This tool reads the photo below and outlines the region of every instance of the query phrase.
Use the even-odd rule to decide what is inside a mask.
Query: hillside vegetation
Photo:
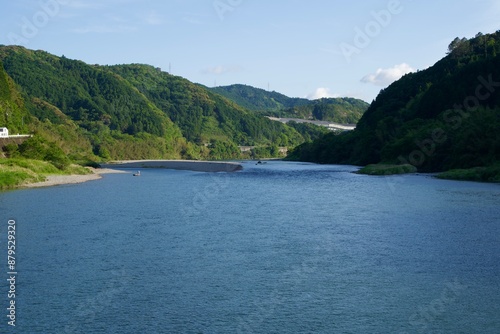
[[[117,159],[137,157],[180,157],[180,149],[188,144],[182,136],[180,129],[165,115],[125,80],[96,66],[90,66],[82,62],[54,56],[42,51],[33,51],[18,47],[1,47],[0,58],[7,73],[19,87],[25,102],[25,107],[31,116],[27,121],[31,131],[62,148],[71,159],[100,158],[106,159],[113,158]]]
[[[9,125],[9,129],[11,133],[21,133],[29,130],[25,122],[30,119],[30,115],[25,106],[23,98],[17,89],[13,81],[3,69],[3,65],[0,60],[0,126],[4,126]]]
[[[420,171],[431,172],[492,166],[500,162],[500,32],[486,35],[479,34],[473,39],[455,39],[450,45],[448,55],[428,69],[407,75],[380,92],[376,99],[370,106],[359,122],[355,131],[338,135],[328,134],[313,142],[301,145],[290,155],[290,159],[324,163],[337,163],[363,165],[379,163],[394,164],[411,164]]]
[[[111,66],[107,69],[127,80],[140,92],[169,117],[174,123],[178,125],[187,139],[198,144],[205,145],[215,141],[224,142],[232,142],[239,145],[250,146],[262,144],[284,146],[293,146],[304,140],[302,136],[294,129],[269,120],[264,117],[257,115],[230,101],[198,85],[193,84],[185,79],[162,72],[150,66],[134,64],[130,65]]]
[[[65,157],[62,166],[73,162],[98,161],[114,159],[234,159],[243,157],[238,146],[260,146],[264,155],[277,151],[276,146],[293,147],[307,140],[319,137],[324,130],[304,129],[273,122],[262,116],[249,111],[229,100],[183,78],[171,75],[151,66],[137,64],[113,66],[89,65],[81,61],[55,56],[43,51],[35,51],[15,46],[0,46],[0,126],[7,126],[12,133],[35,133],[35,138],[27,144],[48,147],[55,152],[34,157],[27,153],[37,151],[10,147],[3,155],[12,156],[23,155],[36,159],[45,159],[49,156]]]
[[[231,85],[212,88],[210,90],[224,96],[249,110],[268,116],[288,118],[297,118],[329,121],[346,124],[352,124],[357,123],[363,114],[368,109],[369,104],[361,100],[353,98],[324,98],[312,101],[307,99],[299,98],[291,98],[276,92],[271,92],[245,85]]]

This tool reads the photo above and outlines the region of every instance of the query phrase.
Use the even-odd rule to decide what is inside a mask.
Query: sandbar
[[[89,181],[101,179],[103,174],[120,173],[125,173],[124,171],[102,168],[94,169],[96,168],[89,168],[92,172],[91,174],[81,175],[48,175],[45,181],[41,182],[33,183],[26,184],[21,187],[26,188],[35,188],[55,186],[60,185],[73,184],[77,184]]]
[[[217,162],[207,161],[185,160],[131,160],[127,161],[116,161],[105,164],[101,164],[101,168],[89,168],[92,173],[84,175],[51,175],[47,176],[45,181],[41,182],[25,184],[21,188],[36,188],[70,184],[77,184],[100,179],[102,178],[102,174],[117,173],[128,173],[118,169],[123,169],[158,168],[195,171],[200,172],[235,172],[243,169],[240,164],[233,162]]]
[[[203,172],[235,172],[240,170],[243,168],[239,163],[233,162],[206,161],[188,160],[130,160],[128,161],[116,161],[105,164],[101,164],[101,167],[106,168],[134,169],[149,168],[159,168],[179,170],[185,170]]]

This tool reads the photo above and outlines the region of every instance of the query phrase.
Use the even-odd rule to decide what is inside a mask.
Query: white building
[[[3,127],[0,127],[0,138],[7,138],[9,137],[9,133],[7,128]]]

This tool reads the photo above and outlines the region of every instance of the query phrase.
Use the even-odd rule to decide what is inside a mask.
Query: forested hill
[[[9,123],[9,130],[13,133],[24,133],[28,131],[28,127],[24,124],[24,120],[30,119],[30,115],[26,110],[22,96],[16,88],[13,81],[4,70],[0,60],[0,127],[2,127]]]
[[[324,98],[316,100],[310,100],[302,98],[291,98],[275,91],[270,92],[265,90],[246,85],[236,84],[237,85],[223,86],[208,89],[223,96],[248,109],[267,116],[296,118],[320,120],[330,121],[347,124],[357,123],[370,104],[361,100],[353,98]]]
[[[310,103],[309,100],[301,98],[291,98],[283,94],[274,91],[270,92],[263,89],[253,87],[248,85],[238,84],[216,87],[208,89],[219,94],[252,111],[277,111],[298,106],[306,105]]]
[[[59,146],[69,155],[73,155],[77,158],[108,159],[175,158],[208,159],[227,159],[241,157],[237,145],[295,146],[316,135],[315,130],[290,127],[267,119],[247,110],[224,98],[180,77],[174,76],[147,65],[131,65],[109,66],[89,65],[81,61],[55,56],[43,51],[34,51],[15,46],[0,46],[0,60],[5,70],[0,78],[2,82],[2,95],[9,94],[5,87],[15,87],[22,105],[6,119],[0,119],[1,125],[14,129],[22,127]],[[1,109],[3,118],[7,112]]]
[[[325,163],[341,163],[363,165],[374,163],[410,163],[422,171],[440,171],[458,168],[469,168],[479,166],[490,166],[500,162],[500,31],[493,34],[479,34],[471,40],[457,38],[450,44],[448,55],[433,66],[425,70],[409,74],[382,91],[363,116],[355,131],[338,135],[326,135],[313,143],[302,145],[290,157],[295,159]]]
[[[201,86],[192,83],[185,79],[162,72],[150,66],[134,64],[105,67],[109,71],[115,73],[129,82],[150,101],[164,112],[173,122],[179,126],[188,140],[200,144],[206,144],[213,140],[218,140],[226,142],[232,142],[243,145],[275,144],[281,146],[292,146],[303,140],[300,134],[292,128],[278,124],[251,112],[217,94],[211,92]]]

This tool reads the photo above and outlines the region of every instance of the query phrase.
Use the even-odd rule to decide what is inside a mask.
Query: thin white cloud
[[[106,33],[121,33],[132,32],[137,30],[135,27],[122,25],[113,26],[97,25],[93,25],[95,26],[90,26],[82,28],[77,28],[72,30],[72,32],[80,34],[97,33],[101,34]]]
[[[201,25],[205,23],[201,20],[197,18],[191,17],[183,17],[183,20],[188,23],[190,24],[197,25]]]
[[[339,97],[339,95],[331,92],[329,88],[321,87],[319,88],[317,88],[314,92],[310,93],[306,96],[307,99],[314,100],[324,98],[334,98]]]
[[[211,67],[203,70],[202,73],[205,74],[220,75],[229,73],[238,72],[242,70],[240,66],[231,66],[227,67],[225,66],[219,65],[217,66]]]
[[[206,14],[202,14],[193,12],[186,12],[182,18],[182,20],[190,24],[197,25],[201,25],[205,24],[206,16],[207,18]]]
[[[76,0],[71,0],[73,1],[68,1],[64,3],[64,6],[75,9],[97,9],[102,8],[105,6],[101,3],[103,2],[82,1]]]
[[[398,80],[404,75],[416,71],[411,66],[405,63],[401,63],[403,64],[396,65],[390,68],[383,69],[379,68],[375,73],[369,74],[362,78],[360,82],[366,83],[370,83],[379,86],[385,87]]]
[[[163,17],[156,12],[154,11],[150,11],[144,18],[144,22],[149,25],[161,25],[165,23],[165,21]]]
[[[75,8],[86,8],[109,7],[113,7],[118,5],[122,5],[132,3],[141,3],[141,0],[108,0],[104,1],[100,0],[63,0],[65,1],[58,1],[63,5]]]

